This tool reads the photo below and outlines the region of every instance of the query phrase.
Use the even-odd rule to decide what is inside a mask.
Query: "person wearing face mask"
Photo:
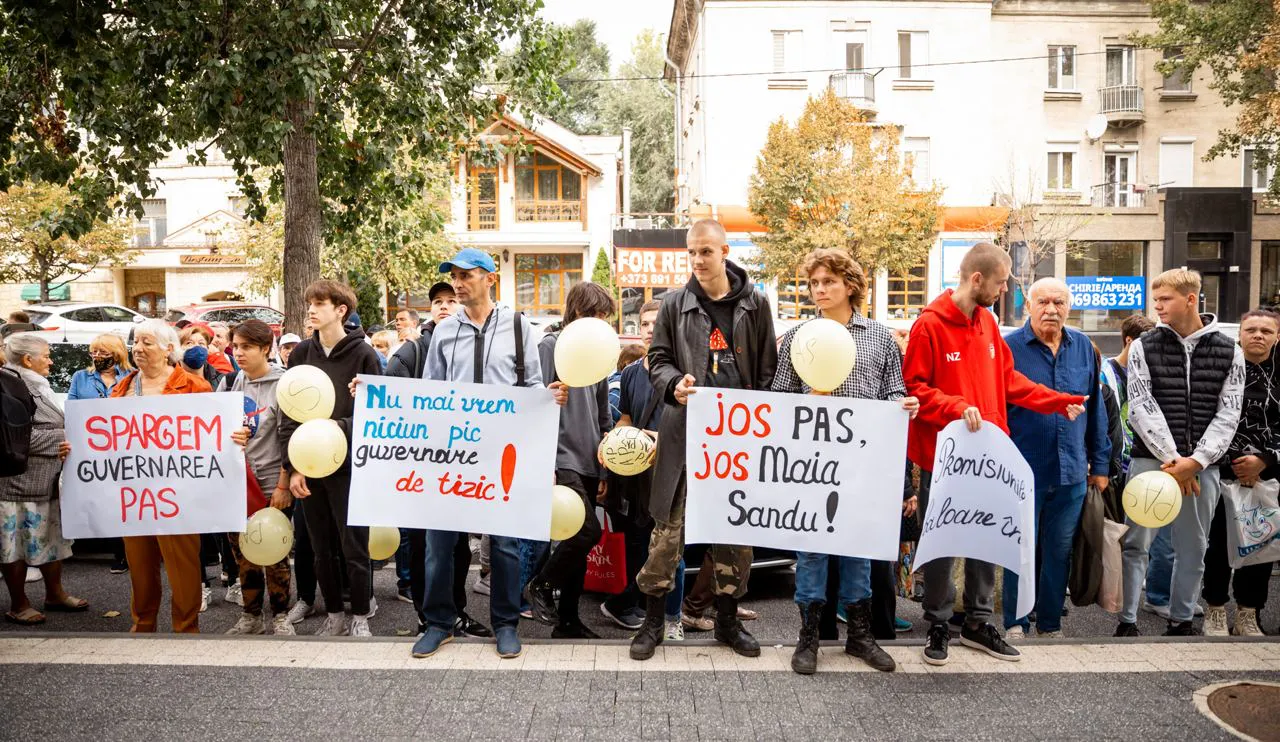
[[[190,373],[203,379],[210,384],[211,389],[216,389],[222,380],[223,374],[209,362],[210,356],[210,345],[213,340],[213,333],[206,327],[199,325],[190,325],[180,333],[182,360],[182,366]]]

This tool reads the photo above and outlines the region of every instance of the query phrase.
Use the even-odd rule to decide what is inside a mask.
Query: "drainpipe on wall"
[[[673,146],[674,159],[672,177],[675,190],[675,201],[673,207],[674,212],[679,213],[681,205],[679,178],[682,158],[681,124],[682,76],[681,71],[677,64],[664,52],[664,63],[671,68],[676,75],[677,88],[673,103],[674,109],[673,132],[674,139]]]
[[[624,126],[622,130],[622,213],[627,214],[631,213],[631,144],[632,128]]]

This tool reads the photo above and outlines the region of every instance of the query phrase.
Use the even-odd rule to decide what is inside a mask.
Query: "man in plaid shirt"
[[[844,397],[901,402],[903,409],[914,415],[919,406],[916,398],[905,396],[900,350],[889,327],[863,317],[858,311],[866,296],[866,279],[863,270],[844,250],[816,249],[807,256],[804,265],[811,297],[823,317],[842,323],[856,341],[857,363],[851,374],[831,395]],[[863,660],[873,668],[886,672],[895,670],[895,661],[877,645],[871,630],[871,562],[866,558],[839,557],[839,598],[845,609],[849,627],[845,652]],[[791,664],[796,673],[811,674],[816,671],[820,619],[825,601],[829,557],[825,554],[797,552],[795,601],[801,613],[801,630]],[[799,326],[784,334],[779,349],[778,365],[771,390],[778,392],[817,394],[798,377],[791,360],[791,345]],[[915,513],[915,497],[904,502],[904,515]]]

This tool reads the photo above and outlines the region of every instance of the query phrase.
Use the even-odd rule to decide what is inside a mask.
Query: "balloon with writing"
[[[259,510],[248,519],[245,530],[239,537],[239,547],[241,552],[248,561],[259,566],[272,566],[287,558],[293,545],[293,528],[287,517],[279,510],[273,507],[266,507]]]
[[[792,339],[790,350],[792,364],[800,378],[814,391],[831,392],[840,386],[854,369],[856,358],[856,345],[848,330],[838,322],[825,318],[812,319],[799,327]]]
[[[551,540],[562,541],[576,535],[584,524],[586,512],[582,499],[574,490],[562,485],[555,485],[553,489],[551,526],[550,535]]]
[[[1122,502],[1126,515],[1138,525],[1149,528],[1159,528],[1172,522],[1180,511],[1182,499],[1181,489],[1176,479],[1171,475],[1163,471],[1148,471],[1133,477],[1124,488]]]
[[[310,421],[329,418],[334,408],[335,398],[333,383],[321,369],[308,365],[301,365],[291,368],[282,375],[276,387],[277,402],[281,411],[293,420],[302,423]]]
[[[328,418],[304,422],[293,434],[288,445],[288,451],[290,462],[295,470],[313,479],[326,477],[338,470],[346,459],[347,453],[347,440],[338,423]]]
[[[593,317],[576,319],[564,327],[556,342],[554,353],[555,374],[558,379],[570,387],[584,387],[592,385],[606,378],[615,371],[621,348],[616,331],[606,321]]]
[[[647,470],[651,465],[655,444],[651,437],[640,428],[625,426],[615,428],[605,435],[599,447],[600,457],[609,471],[622,476],[635,476]]]
[[[400,532],[398,528],[382,526],[374,526],[369,529],[369,557],[376,561],[387,560],[394,556],[400,545]]]

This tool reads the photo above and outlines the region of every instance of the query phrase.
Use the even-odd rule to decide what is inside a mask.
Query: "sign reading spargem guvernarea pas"
[[[72,449],[63,469],[61,497],[62,531],[71,539],[153,535],[242,532],[246,522],[246,467],[243,449],[232,441],[231,434],[243,426],[244,411],[243,394],[227,392],[69,401],[65,410],[65,430]]]
[[[709,388],[701,388],[690,398],[687,425],[687,458],[686,541],[693,543],[715,543],[758,546],[885,560],[897,559],[905,456],[908,416],[897,403],[834,397]]]
[[[433,381],[360,375],[352,427],[352,479],[348,521],[352,525],[412,527],[547,540],[550,532],[551,502],[560,411],[547,389]]]

